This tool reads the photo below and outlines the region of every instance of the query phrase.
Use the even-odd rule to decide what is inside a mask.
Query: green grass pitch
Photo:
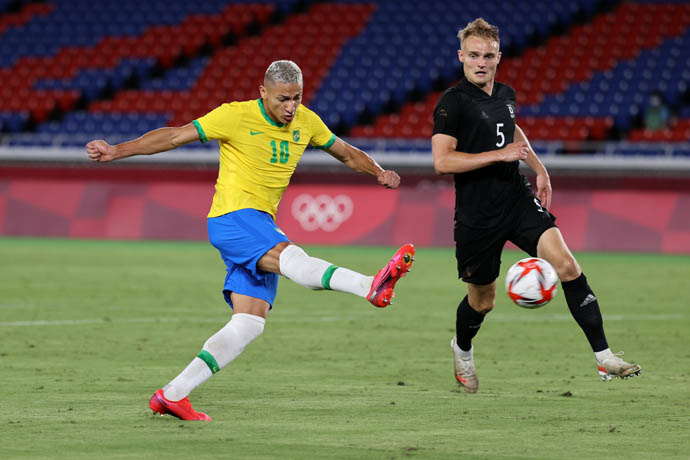
[[[231,315],[220,294],[225,267],[209,243],[145,242],[114,242],[1,238],[0,243],[0,459],[206,459],[217,458],[266,459],[576,459],[595,458],[688,459],[690,454],[690,312],[690,256],[576,253],[602,306],[608,339],[613,351],[626,350],[625,358],[642,364],[642,377],[601,383],[585,337],[571,318],[561,292],[544,309],[524,310],[510,304],[500,281],[497,304],[474,342],[480,389],[474,396],[456,389],[448,340],[453,336],[456,306],[466,289],[456,276],[453,249],[419,248],[412,272],[399,283],[393,306],[377,310],[362,299],[342,293],[309,291],[283,278],[263,335],[250,345],[241,356],[191,395],[195,407],[214,417],[211,423],[187,422],[152,415],[146,404],[152,393],[175,376],[197,354],[206,339],[225,324]],[[306,247],[310,254],[371,275],[392,255],[393,247]],[[524,254],[506,251],[502,270]]]

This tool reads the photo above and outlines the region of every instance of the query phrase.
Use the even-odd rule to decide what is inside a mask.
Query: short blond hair
[[[499,33],[498,27],[490,24],[487,21],[480,17],[467,24],[465,28],[462,29],[458,32],[457,37],[460,41],[461,47],[464,40],[471,36],[476,36],[487,39],[494,40],[500,44]]]
[[[271,63],[267,69],[265,75],[264,83],[295,83],[301,86],[303,85],[303,78],[301,70],[297,64],[290,60],[279,60]]]

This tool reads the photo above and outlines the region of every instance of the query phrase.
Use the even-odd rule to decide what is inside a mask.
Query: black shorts
[[[542,207],[540,201],[533,195],[524,195],[507,214],[498,226],[490,228],[471,228],[456,222],[454,234],[456,245],[456,255],[459,278],[468,283],[483,285],[490,284],[498,278],[500,272],[501,256],[505,243],[509,240],[531,256],[536,258],[537,244],[541,235],[548,229],[556,226],[555,222],[556,218],[547,209]]]

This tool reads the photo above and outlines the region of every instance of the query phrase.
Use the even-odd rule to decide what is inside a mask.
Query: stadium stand
[[[623,3],[611,0],[577,0],[563,3],[556,9],[549,0],[512,1],[510,17],[503,14],[504,2],[386,1],[368,3],[349,0],[313,3],[288,0],[243,2],[216,0],[195,3],[178,0],[135,1],[51,0],[40,2],[0,0],[0,146],[78,146],[97,135],[115,142],[160,126],[184,124],[225,101],[255,98],[265,66],[274,59],[290,58],[300,63],[305,75],[305,100],[338,134],[361,138],[389,138],[386,148],[401,151],[420,149],[419,139],[428,139],[432,130],[431,114],[441,91],[458,78],[456,30],[479,15],[501,27],[503,57],[498,78],[517,89],[520,123],[532,140],[571,142],[625,139],[642,144],[660,142],[684,144],[675,155],[687,155],[690,132],[690,5],[681,1]],[[670,106],[672,117],[667,128],[656,131],[645,130],[640,121],[650,92],[659,91]]]
[[[543,45],[528,48],[518,56],[505,58],[500,65],[499,79],[510,83],[517,90],[520,123],[532,139],[572,141],[599,141],[620,137],[631,130],[638,119],[650,92],[658,89],[668,101],[687,101],[690,79],[690,4],[621,4],[612,11],[595,15],[590,23],[572,25],[568,33],[548,38]],[[441,92],[432,92],[421,102],[407,103],[399,112],[380,116],[373,124],[356,127],[349,133],[354,136],[415,137],[429,137],[433,125],[429,116]],[[679,121],[665,131],[652,133],[638,129],[631,134],[630,140],[687,141],[690,137],[683,109],[678,106]],[[581,5],[582,9],[573,13],[572,19],[591,14],[591,5]]]
[[[204,45],[219,45],[221,40],[230,34],[243,33],[253,21],[266,22],[275,5],[225,5],[223,1],[205,2],[202,7],[179,1],[176,8],[169,8],[171,2],[124,2],[120,4],[73,0],[57,2],[51,14],[31,20],[21,27],[11,29],[4,34],[0,51],[0,71],[5,82],[0,98],[4,111],[29,113],[31,122],[39,125],[37,131],[61,132],[54,122],[46,128],[39,126],[51,117],[76,110],[144,81],[144,88],[156,86],[155,73],[171,68],[177,60],[191,58],[188,62],[197,67],[175,69],[164,83],[179,86],[181,77],[186,76],[185,85],[194,84],[191,78],[204,64],[203,59],[194,59]],[[158,112],[163,117],[168,106],[164,100],[150,104],[146,111]],[[121,129],[113,124],[114,132],[131,132],[140,128],[131,124],[131,117],[122,117],[126,121]],[[141,128],[148,126],[144,116]],[[164,117],[164,123],[170,119],[169,115]],[[68,116],[64,123],[72,123]]]

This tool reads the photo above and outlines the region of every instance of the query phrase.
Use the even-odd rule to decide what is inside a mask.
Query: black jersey
[[[434,134],[445,134],[457,139],[457,151],[469,153],[478,153],[500,149],[513,142],[515,129],[515,91],[510,87],[498,82],[494,83],[493,92],[490,96],[463,76],[457,85],[446,90],[438,101],[434,113]],[[469,227],[482,228],[496,227],[519,197],[531,192],[531,185],[519,172],[519,162],[500,162],[472,171],[455,174],[456,202],[455,221]]]

